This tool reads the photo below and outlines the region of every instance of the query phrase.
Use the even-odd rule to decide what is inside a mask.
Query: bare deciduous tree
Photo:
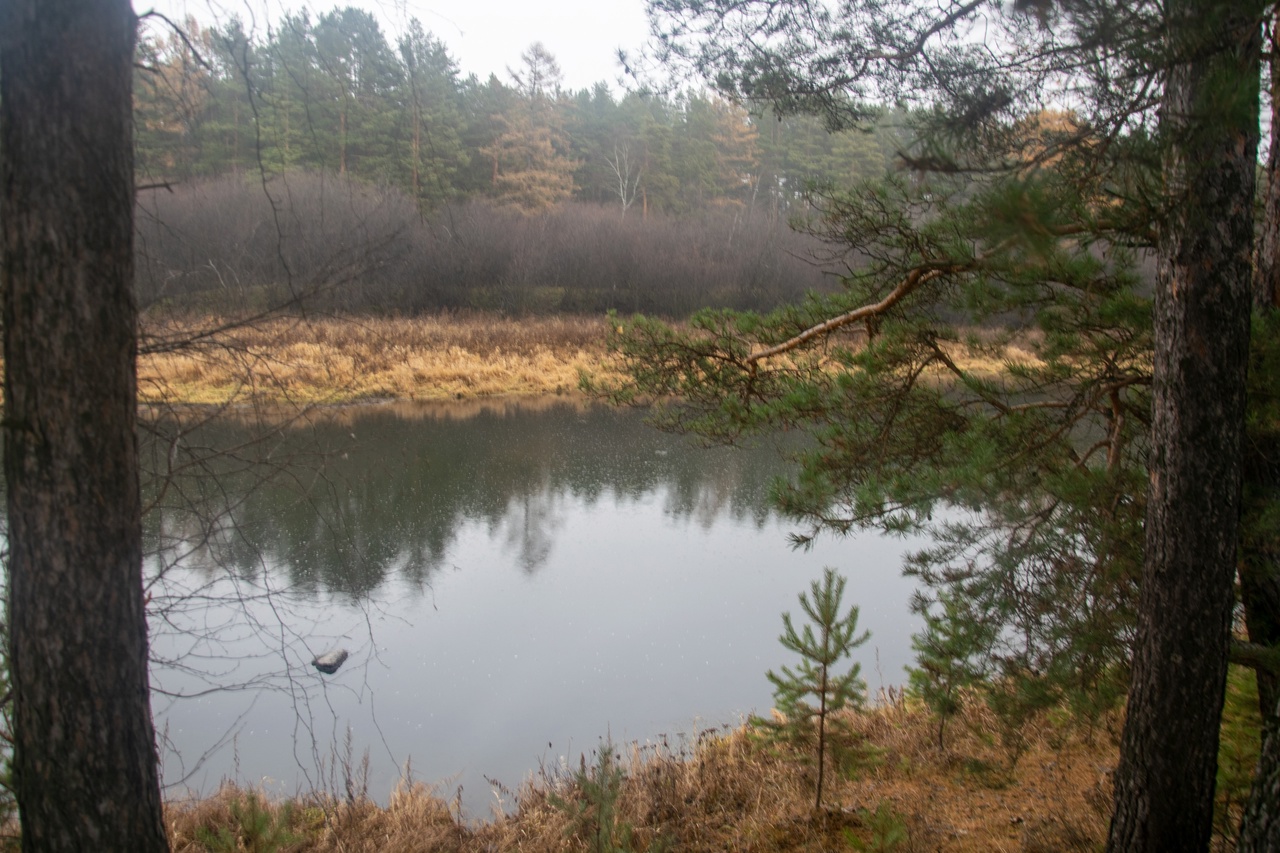
[[[620,200],[623,218],[638,196],[640,182],[643,176],[643,169],[640,164],[632,162],[630,148],[628,144],[624,143],[620,145],[615,144],[612,158],[606,157],[606,161],[617,181],[617,185],[614,190]]]

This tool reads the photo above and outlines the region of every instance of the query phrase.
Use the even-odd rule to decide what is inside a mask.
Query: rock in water
[[[328,652],[313,659],[312,664],[319,672],[326,674],[333,674],[339,669],[348,657],[348,653],[345,649],[339,648]]]

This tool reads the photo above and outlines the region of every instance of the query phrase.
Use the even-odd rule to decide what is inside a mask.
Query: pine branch
[[[1275,675],[1280,675],[1280,648],[1238,640],[1232,640],[1229,650],[1229,658],[1230,662]]]
[[[929,262],[915,267],[879,302],[854,309],[815,325],[781,343],[752,354],[745,359],[745,363],[754,375],[759,361],[792,351],[812,340],[829,334],[838,329],[856,322],[883,314],[922,285],[944,276],[973,270],[982,265],[987,258],[1005,251],[1014,241],[1010,238],[1002,241],[988,252],[967,262]]]

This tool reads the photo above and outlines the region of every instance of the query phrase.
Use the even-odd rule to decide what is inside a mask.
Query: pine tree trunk
[[[3,232],[4,454],[9,525],[9,644],[15,720],[15,765],[24,850],[165,851],[148,688],[145,614],[141,583],[141,529],[135,434],[135,308],[133,303],[131,88],[135,19],[128,0],[5,0],[0,5],[0,143],[3,149],[0,214]]]
[[[1280,427],[1264,418],[1249,427],[1244,454],[1244,501],[1240,567],[1241,595],[1250,642],[1270,646],[1280,646],[1280,532],[1268,529],[1263,514],[1280,501]],[[1258,853],[1280,849],[1280,730],[1280,686],[1274,673],[1259,668],[1256,675],[1263,727],[1262,746],[1249,799],[1242,816],[1237,846],[1239,853]],[[1280,24],[1280,7],[1274,13],[1271,48],[1271,141],[1266,171],[1266,185],[1255,272],[1253,299],[1255,312],[1274,321],[1280,288],[1280,101],[1280,61],[1275,56],[1275,25]],[[1269,333],[1278,326],[1271,322],[1259,326]],[[1267,340],[1259,348],[1273,345]]]
[[[1275,550],[1247,540],[1242,543],[1240,566],[1241,596],[1244,606],[1246,627],[1250,643],[1266,646],[1280,646],[1280,585],[1276,566],[1280,556]],[[1264,492],[1268,495],[1267,502],[1273,504],[1280,499],[1280,479],[1275,477],[1278,459],[1274,455],[1266,460],[1259,460],[1251,454],[1246,454],[1245,470],[1246,491],[1254,494]],[[1276,675],[1260,667],[1256,673],[1260,713],[1264,719],[1273,714],[1280,697]],[[1261,503],[1264,498],[1259,495],[1251,501]],[[1258,467],[1250,469],[1250,459]]]
[[[1280,801],[1280,727],[1277,723],[1280,718],[1280,706],[1273,706],[1264,717],[1263,736],[1257,771],[1243,816],[1236,848],[1237,853],[1269,853],[1280,849],[1280,809],[1276,808]]]
[[[1257,99],[1260,68],[1260,2],[1221,3],[1216,0],[1174,0],[1165,6],[1169,45],[1179,57],[1167,74],[1161,121],[1169,142],[1166,178],[1172,204],[1160,238],[1160,278],[1156,296],[1152,442],[1145,559],[1128,711],[1115,780],[1115,810],[1108,845],[1109,851],[1204,851],[1211,837],[1217,747],[1233,607],[1252,274],[1253,204],[1258,126]]]
[[[818,719],[817,780],[815,798],[815,810],[820,810],[824,781],[825,755],[826,746],[825,727],[827,718],[828,664],[823,663],[820,687]],[[824,648],[826,645],[826,633],[824,629]]]
[[[414,123],[412,143],[412,156],[413,160],[412,171],[412,190],[415,203],[421,203],[419,170],[421,141],[421,110],[415,103],[414,114]]]
[[[1265,513],[1280,502],[1280,429],[1265,418],[1251,419],[1244,450],[1244,489],[1240,565],[1240,585],[1249,642],[1272,647],[1280,645],[1280,532],[1267,526]],[[1246,853],[1280,850],[1280,690],[1274,673],[1258,667],[1256,676],[1263,727],[1263,742],[1248,803],[1242,816],[1237,850]],[[1267,335],[1277,328],[1275,322],[1258,326]],[[1267,306],[1261,310],[1274,316],[1276,310]],[[1268,340],[1259,346],[1276,346]]]
[[[1262,516],[1270,506],[1280,500],[1280,426],[1264,421],[1249,428],[1244,451],[1244,526],[1240,570],[1241,592],[1250,643],[1272,646],[1280,645],[1280,533],[1266,529]],[[1253,308],[1261,317],[1274,319],[1280,306],[1276,301],[1280,294],[1280,102],[1275,101],[1280,92],[1280,58],[1271,62],[1271,89],[1273,94],[1270,119],[1272,134],[1266,172],[1262,217],[1254,268]],[[1280,697],[1280,687],[1274,674],[1259,669],[1257,674],[1260,711],[1264,719],[1275,713]],[[1273,26],[1280,26],[1280,8],[1276,8]],[[1267,323],[1267,329],[1278,328],[1274,323]],[[1271,48],[1276,48],[1273,34]]]
[[[1269,423],[1260,423],[1250,427],[1246,436],[1243,457],[1244,494],[1239,568],[1241,596],[1249,642],[1265,646],[1280,646],[1280,532],[1268,528],[1265,514],[1280,501],[1280,429]],[[1264,720],[1275,712],[1280,696],[1280,687],[1275,674],[1259,667],[1256,672],[1260,712]]]
[[[339,175],[345,175],[347,171],[347,111],[344,103],[344,107],[340,114],[339,141]]]

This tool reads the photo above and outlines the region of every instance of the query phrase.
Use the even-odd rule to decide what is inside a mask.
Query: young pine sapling
[[[943,749],[946,724],[961,711],[961,694],[964,689],[984,684],[990,675],[992,651],[998,632],[993,623],[970,611],[968,600],[944,590],[936,600],[942,612],[932,614],[924,601],[914,608],[924,617],[924,629],[913,638],[912,648],[917,654],[917,665],[909,670],[909,685],[936,715],[938,720],[937,736],[939,749]]]
[[[807,726],[811,721],[817,723],[817,779],[814,809],[821,808],[828,717],[833,713],[847,707],[861,707],[865,698],[865,685],[859,677],[860,667],[856,662],[841,676],[834,671],[835,666],[869,638],[870,631],[857,635],[858,608],[854,605],[842,616],[841,607],[846,579],[827,567],[821,582],[811,582],[811,597],[802,592],[799,597],[801,607],[812,622],[797,633],[789,612],[783,614],[784,631],[779,639],[784,647],[801,655],[802,659],[796,670],[783,665],[780,675],[768,670],[767,676],[774,686],[776,707],[786,718],[789,725]]]

